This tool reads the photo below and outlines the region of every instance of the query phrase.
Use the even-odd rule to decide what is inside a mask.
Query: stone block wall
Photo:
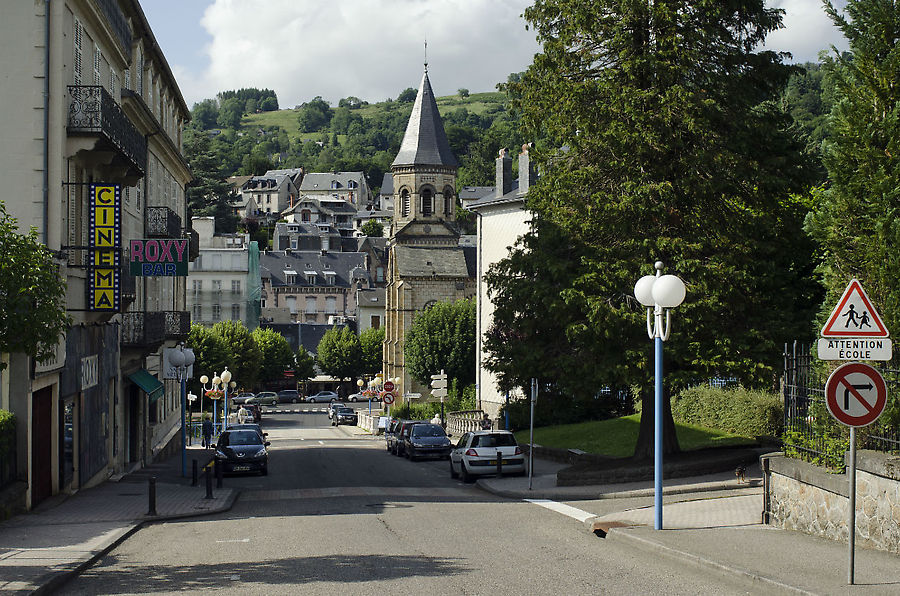
[[[769,454],[761,458],[764,472],[765,504],[764,518],[773,525],[786,529],[796,530],[839,541],[848,541],[849,495],[849,479],[847,474],[830,474],[820,468],[802,461],[786,458],[781,454]],[[860,450],[857,454],[856,543],[862,546],[900,554],[900,457],[872,451]]]

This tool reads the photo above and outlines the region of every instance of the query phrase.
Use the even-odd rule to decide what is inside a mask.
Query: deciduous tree
[[[363,359],[359,338],[349,327],[334,327],[324,333],[317,349],[317,361],[321,370],[326,374],[342,380],[351,379],[359,376],[362,371]]]
[[[474,300],[469,299],[452,302],[438,302],[417,315],[404,340],[404,353],[406,366],[411,376],[422,384],[429,384],[431,375],[439,373],[443,369],[450,379],[456,379],[459,384],[464,386],[475,382],[475,305]]]
[[[294,367],[295,356],[287,340],[279,333],[272,329],[257,327],[251,334],[254,341],[260,352],[261,360],[258,381],[264,384],[270,381],[279,381],[284,379],[284,371]]]
[[[385,330],[382,326],[381,328],[370,328],[362,332],[359,337],[362,353],[362,373],[368,375],[373,375],[381,371],[383,367],[383,344],[385,336]]]
[[[259,376],[262,359],[260,351],[247,327],[240,321],[225,320],[214,324],[211,329],[213,333],[220,336],[233,354],[233,359],[228,366],[236,382],[242,387],[254,387]]]

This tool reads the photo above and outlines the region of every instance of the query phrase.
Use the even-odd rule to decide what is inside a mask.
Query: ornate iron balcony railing
[[[148,206],[147,209],[146,227],[145,231],[149,237],[181,238],[182,234],[182,225],[181,218],[174,211],[167,207],[163,206]]]
[[[190,331],[191,319],[190,313],[186,311],[164,311],[165,319],[165,333],[166,339],[172,339],[182,341],[186,340]]]
[[[122,332],[122,345],[129,347],[156,348],[164,342],[166,329],[165,320],[165,313],[160,311],[152,312],[142,312],[127,312],[122,314],[123,327]]]
[[[113,98],[102,86],[67,86],[71,100],[68,113],[67,130],[70,135],[99,136],[122,154],[142,176],[146,171],[147,157],[147,142]]]

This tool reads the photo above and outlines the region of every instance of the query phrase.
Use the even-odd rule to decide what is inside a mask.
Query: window
[[[410,210],[410,198],[408,189],[403,189],[400,194],[401,210],[401,216],[409,216]]]
[[[421,211],[423,216],[431,216],[434,211],[434,198],[431,189],[427,188],[423,188],[420,193],[421,199]]]
[[[326,314],[336,314],[336,304],[337,298],[333,296],[326,296]]]
[[[219,321],[221,318],[221,306],[218,304],[213,304],[212,307],[212,321]]]
[[[376,269],[376,274],[375,276],[376,282],[383,282],[384,280],[384,267],[380,266],[379,265]]]
[[[379,329],[381,325],[381,316],[379,315],[373,315],[372,314],[370,324],[371,322],[371,327],[375,329]]]
[[[301,213],[301,221],[307,223],[311,222],[311,214],[309,210],[302,210]]]
[[[241,292],[241,281],[239,280],[232,280],[231,283],[231,288],[232,294],[240,294]]]
[[[193,289],[193,293],[195,296],[200,294],[202,291],[202,280],[194,280],[192,281]]]
[[[236,304],[232,304],[231,311],[231,320],[236,321],[241,321],[241,311],[240,304],[234,303]]]
[[[307,272],[309,271],[305,272],[307,284],[311,285],[315,285],[316,280],[316,276],[315,272]]]
[[[333,271],[326,271],[324,272],[326,283],[326,285],[334,285],[335,281],[335,272]]]
[[[453,208],[455,202],[453,190],[450,186],[444,188],[443,194],[444,198],[444,216],[451,216],[453,212]]]
[[[193,304],[193,312],[192,316],[194,322],[202,320],[202,304]]]
[[[288,296],[286,299],[286,305],[292,315],[297,313],[297,306],[296,302],[297,300],[295,296]]]
[[[296,250],[298,246],[298,239],[296,236],[292,237],[290,241],[291,247],[292,249]]]
[[[308,314],[316,314],[316,297],[312,296],[307,296],[305,300],[306,302],[306,307],[305,312]]]
[[[212,280],[213,290],[213,292],[217,294],[221,293],[221,280]]]

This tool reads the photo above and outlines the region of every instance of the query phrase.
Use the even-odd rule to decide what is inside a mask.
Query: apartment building
[[[186,213],[184,188],[192,176],[182,153],[182,129],[191,115],[137,0],[61,0],[53,2],[4,2],[0,28],[6,57],[0,64],[0,103],[4,110],[4,139],[0,147],[0,171],[8,185],[2,199],[23,230],[36,226],[42,242],[53,251],[67,286],[66,308],[72,320],[52,362],[37,363],[23,353],[2,355],[9,366],[0,379],[0,407],[16,414],[15,474],[23,489],[21,503],[29,509],[53,494],[75,491],[147,463],[177,448],[180,414],[179,383],[163,370],[162,353],[187,337],[190,321],[185,302],[185,261],[196,248],[182,226]],[[179,256],[162,266],[159,247]],[[130,264],[139,255],[136,271]],[[149,255],[154,262],[139,262]]]

